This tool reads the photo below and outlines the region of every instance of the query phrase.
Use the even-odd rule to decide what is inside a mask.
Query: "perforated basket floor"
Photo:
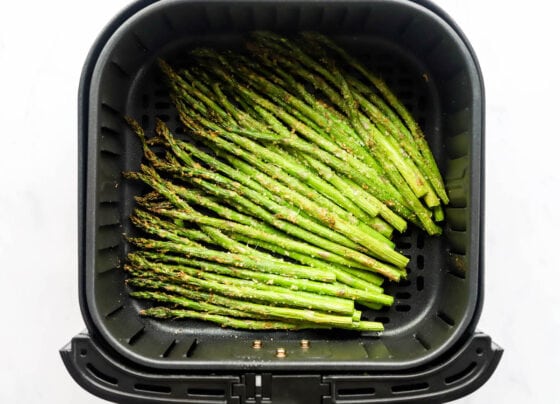
[[[74,380],[93,394],[118,402],[244,403],[306,403],[446,402],[475,390],[490,377],[503,353],[487,336],[474,333],[482,302],[483,267],[482,234],[484,97],[480,72],[472,49],[452,20],[428,1],[373,0],[369,1],[167,1],[141,0],[132,4],[109,24],[93,46],[82,74],[79,107],[79,252],[80,304],[88,332],[75,337],[60,353]],[[161,322],[138,317],[142,303],[129,298],[120,266],[127,251],[121,234],[132,231],[128,218],[138,185],[123,181],[122,171],[136,169],[142,160],[140,146],[121,120],[124,114],[139,118],[146,129],[151,128],[157,115],[178,132],[182,131],[154,63],[157,56],[179,65],[188,49],[202,44],[237,49],[246,31],[266,29],[287,33],[306,30],[325,31],[382,76],[419,120],[444,174],[451,201],[442,238],[432,238],[412,229],[397,238],[397,248],[411,258],[408,280],[386,288],[396,299],[395,306],[379,311],[365,311],[364,317],[383,322],[387,330],[383,334],[340,331],[250,332],[230,330],[197,321]],[[273,353],[278,346],[286,348],[287,358],[276,358]],[[253,339],[264,341],[262,350],[252,349]],[[298,341],[308,338],[311,346],[303,351]]]

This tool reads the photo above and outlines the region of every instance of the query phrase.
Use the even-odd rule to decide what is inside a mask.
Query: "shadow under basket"
[[[491,376],[503,353],[487,336],[475,332],[483,298],[484,93],[481,73],[474,54],[462,32],[446,14],[428,1],[369,0],[363,1],[138,1],[131,4],[106,27],[92,48],[83,70],[79,98],[79,250],[80,304],[87,329],[60,351],[64,361],[75,380],[93,394],[117,402],[240,403],[306,403],[445,402],[477,389]],[[364,310],[363,318],[383,322],[387,330],[380,334],[336,330],[257,332],[233,330],[198,321],[161,321],[139,317],[139,311],[148,304],[129,298],[121,265],[128,250],[122,234],[133,232],[129,217],[139,185],[124,180],[121,172],[138,168],[143,155],[139,143],[121,118],[125,115],[137,118],[146,129],[152,130],[157,116],[175,130],[181,126],[155,62],[160,56],[173,65],[185,60],[188,50],[201,45],[238,50],[249,31],[263,29],[287,34],[305,30],[323,31],[385,79],[420,124],[443,174],[450,198],[442,237],[430,237],[412,227],[396,238],[397,248],[410,258],[407,281],[386,285],[387,293],[396,297],[394,306],[380,311]],[[286,349],[284,358],[274,355],[279,347]],[[261,349],[254,349],[253,340],[261,340]],[[309,347],[302,348],[301,339],[309,340]]]

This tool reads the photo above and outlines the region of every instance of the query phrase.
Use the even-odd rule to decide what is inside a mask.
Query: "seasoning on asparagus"
[[[383,323],[361,320],[362,312],[356,305],[373,311],[393,304],[394,299],[382,289],[383,278],[395,282],[407,277],[408,259],[390,238],[415,224],[430,235],[439,235],[448,198],[441,176],[422,130],[385,82],[329,38],[317,33],[304,33],[296,38],[287,38],[265,31],[253,33],[246,43],[247,54],[203,48],[192,50],[189,66],[172,66],[162,60],[158,62],[186,135],[177,136],[159,119],[152,134],[148,135],[131,117],[126,120],[139,138],[145,159],[137,171],[124,173],[127,179],[144,182],[151,191],[135,198],[138,207],[132,213],[130,222],[147,236],[126,236],[134,250],[128,254],[125,268],[132,297],[157,302],[158,306],[142,310],[140,315],[162,319],[199,319],[228,327],[257,330],[276,329],[337,328],[358,331],[383,331]]]

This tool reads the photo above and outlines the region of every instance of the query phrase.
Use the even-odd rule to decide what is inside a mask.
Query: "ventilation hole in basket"
[[[414,93],[411,91],[401,91],[398,93],[398,97],[405,102],[408,101],[413,100],[414,98]]]
[[[392,386],[391,389],[394,393],[401,393],[425,390],[429,388],[429,384],[425,382],[420,383],[408,384],[407,384]]]
[[[398,312],[409,312],[411,310],[411,306],[402,304],[400,304],[395,306],[395,310]]]
[[[447,271],[447,274],[459,279],[463,280],[466,279],[466,275],[464,272],[460,272],[455,270],[451,270]]]
[[[454,383],[461,380],[468,376],[473,372],[477,365],[477,363],[475,362],[471,362],[466,368],[455,374],[445,378],[444,380],[446,384],[449,384]]]
[[[144,130],[148,130],[150,123],[150,119],[148,115],[142,115],[141,120],[141,125]]]
[[[170,108],[170,103],[166,102],[156,102],[154,106],[155,106],[155,109],[162,110],[166,110]]]
[[[150,104],[150,98],[148,94],[143,94],[141,98],[141,102],[142,108],[148,108]]]
[[[387,84],[391,87],[393,86],[393,79],[389,76],[393,76],[394,70],[393,66],[380,66],[379,68],[379,72],[382,76],[386,77],[385,80]]]
[[[416,334],[415,333],[414,337],[420,344],[424,349],[428,351],[429,349],[430,351],[431,347],[429,343],[423,339],[420,335]]]
[[[225,389],[215,388],[196,388],[192,387],[194,388],[189,388],[187,391],[188,394],[194,396],[224,396],[225,394]]]
[[[191,344],[187,350],[184,355],[187,359],[188,358],[192,356],[194,352],[197,347],[198,343],[197,339],[194,339]]]
[[[100,380],[109,384],[116,385],[117,385],[118,381],[119,380],[114,377],[110,376],[102,372],[96,368],[90,363],[89,362],[86,366],[86,367],[92,375],[99,379]]]
[[[398,299],[404,300],[409,299],[411,298],[411,294],[407,292],[399,292],[395,294],[395,298]]]
[[[115,130],[109,127],[105,126],[101,126],[100,131],[104,134],[108,134],[114,136],[121,136],[121,134]]]
[[[438,36],[436,36],[425,48],[423,52],[423,53],[427,55],[435,51],[445,39],[446,37],[442,35]]]
[[[156,115],[157,118],[164,122],[168,122],[170,120],[170,116],[166,114],[160,114]]]
[[[339,388],[337,391],[337,395],[340,396],[359,396],[374,395],[376,390],[372,387],[360,387],[358,388]]]
[[[134,389],[139,391],[146,392],[164,394],[170,394],[171,392],[171,387],[167,386],[153,385],[138,383],[134,385]]]
[[[132,35],[134,39],[134,40],[142,51],[146,52],[150,50],[136,33],[133,33]]]
[[[115,108],[111,106],[104,102],[102,102],[101,105],[102,109],[107,110],[105,111],[112,113],[110,114],[118,115],[119,117],[123,115]]]
[[[476,354],[479,356],[482,356],[484,352],[484,349],[482,347],[478,347],[476,350]]]
[[[168,28],[171,33],[177,33],[177,30],[172,23],[169,17],[164,13],[162,13],[162,19]]]
[[[401,288],[405,288],[410,286],[411,285],[411,281],[407,279],[408,280],[403,280],[398,283],[397,286],[397,287]]]
[[[116,62],[115,61],[111,61],[110,63],[119,74],[120,75],[123,77],[129,78],[130,76],[130,74],[120,65]]]
[[[168,97],[168,93],[167,89],[163,88],[165,89],[161,89],[155,90],[154,95],[157,97]]]
[[[83,348],[79,351],[81,357],[86,357],[87,355],[87,349]]]
[[[128,339],[128,344],[132,346],[133,345],[139,340],[144,333],[145,331],[143,326]]]
[[[349,8],[347,7],[343,7],[337,14],[338,20],[336,24],[337,27],[341,27],[347,19],[349,12]]]
[[[100,151],[100,157],[112,159],[120,157],[120,153],[111,150],[103,149],[101,150]]]
[[[173,340],[170,344],[161,355],[162,358],[166,358],[170,356],[171,352],[173,351],[177,344],[177,340]]]
[[[106,230],[111,231],[112,227],[114,232],[116,229],[114,228],[122,227],[121,223],[117,221],[118,222],[109,223],[105,223],[98,226],[99,229],[102,230]],[[117,218],[116,220],[118,220]]]
[[[286,7],[282,8],[282,12],[280,13],[281,21],[281,25],[287,29],[291,30],[292,29],[297,30],[297,28],[301,26],[301,8],[297,6],[292,7]]]
[[[105,318],[109,318],[115,315],[119,312],[124,308],[124,305],[121,305],[117,307],[108,312],[105,316]]]
[[[421,95],[418,99],[418,104],[417,102],[418,110],[422,112],[426,111],[427,103],[426,97],[422,96]]]
[[[441,311],[438,311],[436,315],[441,320],[446,324],[450,326],[454,326],[455,325],[455,321],[448,315],[445,313]]]
[[[402,241],[397,241],[396,244],[396,248],[400,249],[402,250],[411,248],[412,244],[410,242]]]
[[[388,317],[375,317],[373,321],[379,322],[384,324],[388,324],[390,322],[390,318]]]
[[[98,248],[97,252],[101,254],[116,250],[117,249],[121,246],[120,245],[118,242],[117,244],[109,245]]]
[[[112,207],[117,206],[119,205],[119,201],[101,201],[100,200],[99,205],[101,208],[106,207]]]
[[[417,267],[420,271],[421,270],[424,268],[424,256],[422,255],[418,255],[417,258]]]
[[[409,88],[413,86],[413,82],[410,78],[406,77],[402,78],[398,78],[397,83],[400,87],[401,86],[404,88]]]
[[[424,288],[424,277],[420,276],[418,276],[416,280],[416,287],[418,291],[422,291]]]
[[[114,272],[119,270],[119,268],[115,266],[114,266],[96,272],[98,278],[102,276],[106,276]]]

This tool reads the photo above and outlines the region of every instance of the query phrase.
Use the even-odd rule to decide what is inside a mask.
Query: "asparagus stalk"
[[[342,192],[344,192],[354,196],[357,203],[365,209],[369,209],[369,207],[374,207],[385,220],[392,226],[401,233],[405,231],[407,227],[406,221],[394,213],[389,208],[376,198],[352,182],[344,178],[337,176],[328,166],[306,154],[299,154],[303,159],[322,176],[326,178],[330,178],[331,182]]]
[[[143,268],[150,269],[155,268],[161,271],[165,270],[169,274],[186,273],[190,275],[221,283],[252,287],[266,291],[300,291],[311,297],[308,293],[315,293],[322,295],[345,299],[379,303],[385,305],[390,305],[394,302],[392,297],[372,290],[365,291],[360,289],[350,288],[341,284],[330,284],[299,279],[288,278],[276,275],[260,273],[253,271],[231,268],[180,257],[166,257],[159,254],[151,254],[155,259],[148,259],[149,255],[133,253],[129,255],[129,260],[133,265],[133,269]],[[157,260],[174,262],[181,265],[172,265],[159,262]],[[198,270],[192,267],[197,266]],[[318,299],[322,299],[321,295]]]
[[[402,123],[398,117],[369,87],[350,75],[346,74],[344,76],[353,90],[353,95],[364,111],[373,122],[378,126],[381,131],[384,131],[390,135],[387,140],[392,144],[394,148],[401,147],[405,150],[415,163],[422,174],[428,181],[429,186],[425,201],[430,208],[439,204],[439,199],[434,190],[442,186],[437,177],[435,177],[433,171],[426,163],[409,131]],[[365,97],[369,95],[370,101]]]
[[[231,155],[224,155],[227,160],[235,167],[244,173],[250,176],[267,188],[285,200],[300,208],[320,221],[326,221],[332,227],[337,227],[332,225],[332,221],[344,221],[350,226],[355,226],[361,231],[383,243],[391,247],[395,247],[393,243],[374,229],[356,220],[352,215],[339,215],[338,210],[326,208],[316,203],[312,195],[300,194],[281,184],[274,179],[277,177],[269,177],[258,171],[248,164]],[[367,210],[376,215],[379,211],[380,207],[376,205]]]
[[[277,108],[273,103],[258,95],[247,87],[240,85],[226,72],[214,65],[210,65],[216,74],[234,88],[238,92],[251,99],[259,105],[273,114],[321,148],[314,147],[288,132],[287,136],[278,139],[285,144],[310,153],[329,164],[335,164],[337,169],[353,178],[356,176],[356,170],[372,184],[372,191],[384,196],[377,196],[392,206],[398,206],[397,202],[402,200],[399,193],[381,179],[377,173],[354,156],[327,139],[323,137],[282,109]],[[298,109],[305,110],[308,115],[312,116],[323,125],[328,125],[324,118],[290,94],[249,70],[241,68],[252,84],[257,84],[259,89],[266,93],[270,93],[275,97],[284,98],[286,102],[290,102]],[[335,162],[340,159],[349,164],[350,168],[342,162]]]
[[[406,108],[389,88],[384,81],[376,77],[357,60],[350,55],[342,48],[323,35],[316,33],[305,33],[304,36],[312,41],[316,41],[328,47],[334,51],[351,66],[362,74],[367,80],[371,82],[397,112],[404,121],[410,130],[419,149],[424,157],[429,168],[432,174],[437,180],[438,185],[434,187],[442,201],[447,204],[449,200],[444,187],[442,178],[432,153],[420,127]]]
[[[308,228],[317,234],[351,248],[359,248],[357,244],[344,235],[338,234],[327,228],[304,218],[289,206],[283,206],[268,198],[267,195],[272,195],[268,190],[245,175],[243,175],[208,155],[203,156],[204,152],[196,152],[196,156],[211,164],[218,169],[226,173],[231,178],[249,186],[251,189],[247,188],[241,189],[236,186],[234,187],[237,192],[241,192],[254,201],[279,215],[290,218],[294,218],[304,228]],[[186,163],[193,166],[192,159],[181,150],[166,129],[161,129],[159,132],[167,139],[177,155]],[[215,173],[198,168],[202,176],[206,178],[211,178],[223,184],[230,183],[224,178]],[[193,179],[198,185],[203,187],[211,193],[221,192],[201,179]],[[192,173],[193,169],[175,166],[171,168],[182,173]],[[238,203],[247,205],[246,200],[241,200],[231,193],[229,193],[229,198],[237,199]],[[250,211],[258,210],[260,218],[267,215],[251,204]],[[187,148],[192,151],[192,147],[183,142],[183,147]],[[227,143],[221,142],[221,146],[227,145]],[[383,237],[383,242],[389,241]],[[236,149],[232,145],[231,149]]]
[[[312,245],[315,245],[343,258],[343,260],[335,257],[334,260],[338,260],[342,265],[368,270],[374,270],[379,266],[384,271],[388,271],[392,272],[396,275],[393,268],[377,261],[359,251],[345,247],[325,238],[319,237],[314,233],[310,232],[283,220],[279,220],[277,215],[272,215],[235,193],[230,193],[218,187],[205,185],[207,188],[216,195],[221,195],[225,198],[232,199],[241,203],[241,208],[246,208],[248,212],[256,215],[276,227],[303,240]],[[172,211],[165,210],[159,210],[160,213],[176,218],[181,218]],[[297,224],[306,225],[298,216],[285,216],[292,219]],[[215,211],[223,217],[230,218],[217,207],[215,207]],[[254,228],[270,232],[267,227],[254,226]],[[183,195],[179,189],[175,189],[178,194]]]
[[[211,300],[204,299],[205,296],[211,297],[215,295],[200,293],[200,300],[193,300],[194,294],[190,297],[188,293],[182,294],[177,292],[178,296],[166,293],[142,290],[138,291],[134,291],[129,293],[131,297],[138,299],[155,301],[172,304],[196,311],[241,318],[254,317],[254,313],[250,313],[235,308],[235,304],[222,307],[214,304],[210,304]],[[149,289],[159,289],[164,290],[170,293],[176,293],[174,289],[179,289],[178,286],[153,279],[143,278],[128,278],[127,285],[134,288]],[[187,292],[191,291],[190,289],[180,288]],[[256,318],[263,318],[260,315]]]
[[[366,290],[370,290],[378,292],[383,292],[379,285],[383,284],[383,278],[375,273],[366,271],[368,275],[358,277],[355,271],[363,272],[358,269],[330,262],[326,263],[322,260],[314,258],[305,253],[294,252],[276,244],[274,244],[233,233],[232,238],[250,245],[262,248],[295,260],[303,264],[316,268],[324,268],[334,272],[338,281],[355,288]]]
[[[234,143],[227,142],[212,136],[211,140],[220,148],[234,153],[273,177],[278,178],[301,194],[310,196],[322,206],[334,210],[338,215],[350,216],[342,208],[346,209],[360,219],[367,221],[369,216],[364,217],[364,212],[346,197],[317,176],[309,172],[291,157],[284,154],[282,159],[275,155],[280,151],[275,148],[271,149],[263,148],[257,144],[237,137],[233,138]],[[194,151],[191,145],[183,143],[183,147],[188,148],[190,152],[197,155],[206,162],[213,166],[218,166],[218,170],[260,192],[262,189],[256,187],[253,181],[247,181],[246,176],[240,176],[228,166],[208,160],[212,157],[200,155],[200,151]],[[222,94],[224,104],[235,113],[237,121],[250,121],[252,125],[257,125],[257,121],[246,115],[241,115],[239,110],[229,103]],[[261,158],[277,163],[278,167],[265,163]],[[251,153],[248,153],[235,145],[239,143]],[[199,128],[197,134],[204,134],[204,131]],[[262,138],[262,133],[258,133],[257,137]],[[277,136],[273,136],[268,138],[273,140]],[[374,216],[373,211],[369,215]]]
[[[173,266],[165,264],[151,262],[136,255],[137,262],[125,265],[125,271],[136,271],[143,270],[166,276],[177,282],[207,291],[212,292],[239,299],[267,302],[271,304],[282,305],[290,307],[299,307],[337,313],[348,314],[353,313],[354,308],[352,300],[300,291],[292,291],[286,288],[271,286],[229,277],[213,274],[182,266]]]
[[[282,247],[283,248],[306,254],[310,256],[341,265],[346,265],[348,260],[330,252],[299,241],[277,235],[248,226],[234,222],[210,217],[199,214],[186,212],[178,210],[156,209],[154,211],[162,215],[216,228],[222,231],[238,233],[258,240],[262,240]],[[135,224],[142,223],[143,228],[157,227],[157,218],[142,211],[136,210],[133,217]],[[174,231],[169,225],[165,230]],[[384,270],[384,266],[380,266],[380,270]],[[247,251],[239,252],[247,254]]]
[[[271,260],[255,260],[242,255],[227,253],[211,249],[188,246],[189,240],[181,238],[180,242],[170,241],[163,241],[138,237],[130,237],[128,241],[140,248],[151,250],[166,251],[182,254],[228,265],[287,276],[297,278],[316,280],[324,282],[334,282],[337,278],[331,271],[331,273],[304,266],[288,263],[281,263]]]
[[[152,317],[160,319],[195,319],[213,322],[219,324],[223,327],[228,327],[240,329],[255,330],[298,330],[312,328],[321,328],[314,324],[298,323],[294,323],[270,320],[257,320],[239,319],[210,313],[191,310],[179,309],[172,309],[165,307],[155,307],[140,311],[140,315],[147,317]]]
[[[308,67],[318,72],[341,89],[343,95],[345,110],[354,128],[368,145],[381,164],[393,183],[404,196],[406,201],[416,214],[429,234],[440,234],[441,230],[431,221],[429,213],[416,198],[424,195],[429,190],[415,165],[403,159],[402,154],[395,150],[377,130],[374,126],[369,126],[373,133],[373,137],[361,121],[351,92],[342,74],[331,64],[329,71],[307,55],[293,43],[272,33],[260,32],[254,35],[260,40],[266,40],[268,45],[279,51],[283,51],[295,57]],[[267,88],[271,88],[264,79],[259,79]],[[253,80],[258,80],[255,76],[251,76]],[[278,45],[279,41],[283,45]],[[297,103],[293,103],[297,108]]]
[[[248,165],[238,160],[231,158],[230,161],[237,167],[248,174],[256,176],[268,188],[280,193],[284,198],[293,196],[293,200],[297,200],[298,207],[322,222],[356,242],[367,248],[373,255],[386,261],[398,267],[405,267],[409,260],[397,252],[393,250],[391,246],[377,238],[372,237],[369,233],[364,232],[361,228],[345,221],[319,209],[316,205],[307,199],[296,194],[288,196],[290,194],[289,190],[278,185],[271,180],[254,172]]]
[[[168,293],[154,292],[131,292],[132,297],[149,300],[155,300],[164,303],[170,303],[193,310],[234,317],[245,317],[261,319],[275,319],[306,323],[318,325],[335,326],[352,324],[354,318],[307,310],[295,309],[287,307],[268,306],[261,304],[246,302],[242,300],[236,300],[213,294],[204,293],[157,281],[139,279],[128,283],[144,287],[162,289],[180,296],[175,296]],[[236,308],[234,312],[230,314],[220,306]],[[207,301],[213,304],[205,303]]]

